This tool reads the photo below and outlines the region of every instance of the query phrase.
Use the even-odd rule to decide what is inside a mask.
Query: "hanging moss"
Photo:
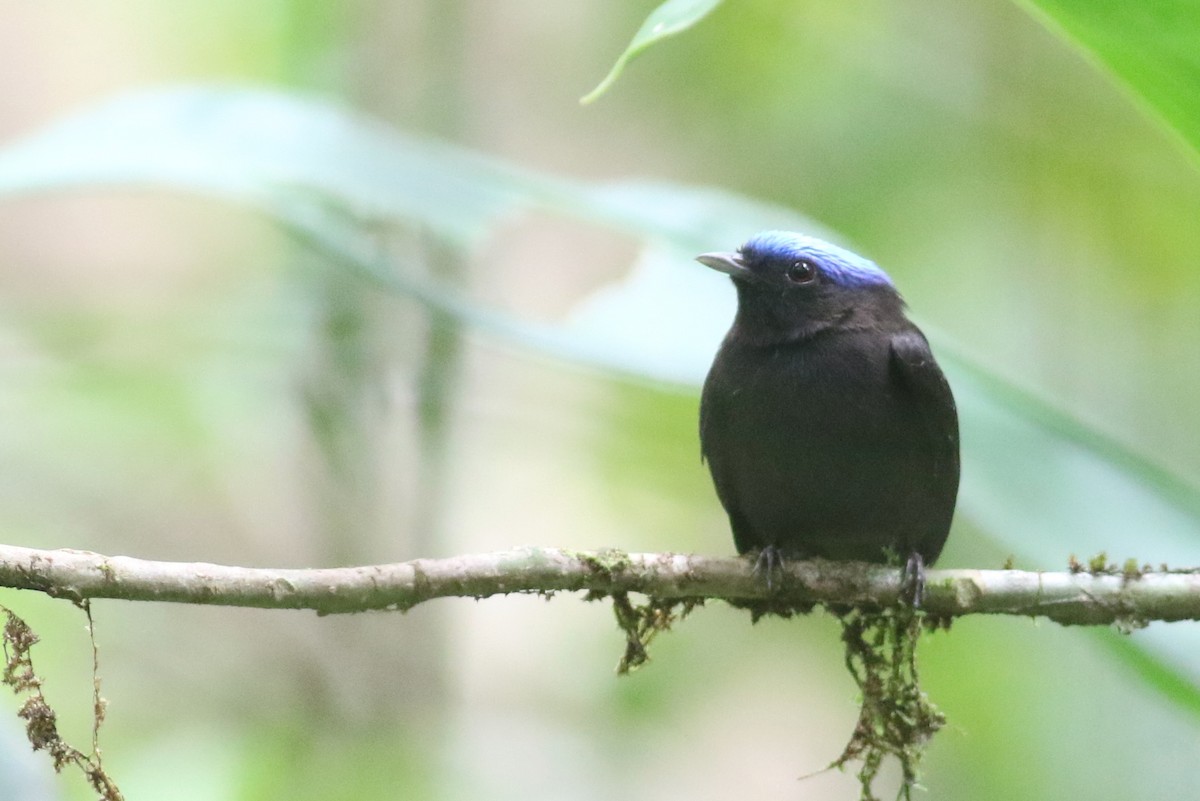
[[[886,756],[893,756],[900,762],[903,780],[897,798],[909,801],[912,788],[918,785],[920,761],[928,741],[945,723],[945,718],[920,688],[916,651],[925,622],[922,614],[905,604],[880,610],[849,610],[838,615],[842,624],[846,666],[859,688],[862,697],[860,715],[850,740],[841,754],[830,766],[841,769],[851,762],[861,762],[858,777],[861,784],[860,801],[879,801],[872,787]]]

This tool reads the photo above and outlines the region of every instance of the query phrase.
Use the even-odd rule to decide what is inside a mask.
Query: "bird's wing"
[[[959,471],[959,437],[956,408],[949,384],[935,361],[925,337],[915,328],[892,335],[890,343],[890,360],[893,373],[912,396],[923,420],[935,458],[935,470],[940,475],[952,474],[957,476]]]

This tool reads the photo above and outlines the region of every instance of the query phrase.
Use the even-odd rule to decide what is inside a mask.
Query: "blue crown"
[[[873,262],[847,250],[810,236],[784,231],[767,231],[755,235],[742,246],[741,252],[746,261],[786,260],[790,261],[804,259],[813,262],[829,280],[838,285],[846,287],[894,286],[889,276]]]

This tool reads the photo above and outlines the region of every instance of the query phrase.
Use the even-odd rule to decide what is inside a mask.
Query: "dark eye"
[[[812,262],[805,260],[799,260],[792,263],[788,268],[786,272],[786,276],[789,281],[795,284],[806,284],[811,283],[817,278],[817,271],[816,267]]]

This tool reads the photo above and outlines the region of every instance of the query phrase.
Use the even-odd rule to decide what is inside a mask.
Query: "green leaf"
[[[129,93],[71,117],[36,136],[6,148],[0,156],[0,193],[32,192],[93,185],[150,185],[201,193],[271,210],[305,197],[366,223],[392,219],[415,219],[453,240],[467,242],[480,235],[491,221],[513,211],[523,197],[536,196],[541,188],[521,180],[521,176],[481,157],[430,141],[401,135],[333,106],[265,90],[211,86],[197,86]]]
[[[381,255],[374,229],[398,222],[417,224],[468,248],[480,240],[496,223],[523,210],[535,209],[614,227],[674,252],[673,269],[702,281],[716,280],[704,269],[688,267],[692,255],[742,241],[761,227],[797,228],[820,233],[822,227],[794,212],[714,190],[642,181],[587,184],[529,171],[441,143],[397,132],[328,104],[264,90],[215,86],[188,86],[134,92],[84,111],[0,151],[0,195],[108,186],[149,186],[198,193],[254,207],[281,222],[378,283],[506,338],[566,359],[661,380],[694,382],[696,373],[650,371],[639,354],[619,348],[599,329],[566,337],[563,331],[496,314],[427,282],[399,272]]]
[[[1200,42],[1200,4],[1188,0],[1019,0],[1037,17],[1058,33],[1080,45],[1117,78],[1148,111],[1181,137],[1194,153],[1200,153]]]
[[[656,42],[679,33],[694,25],[716,8],[723,0],[666,0],[649,15],[626,48],[619,56],[611,69],[598,86],[580,100],[581,104],[590,104],[606,92],[615,82],[630,61]]]

